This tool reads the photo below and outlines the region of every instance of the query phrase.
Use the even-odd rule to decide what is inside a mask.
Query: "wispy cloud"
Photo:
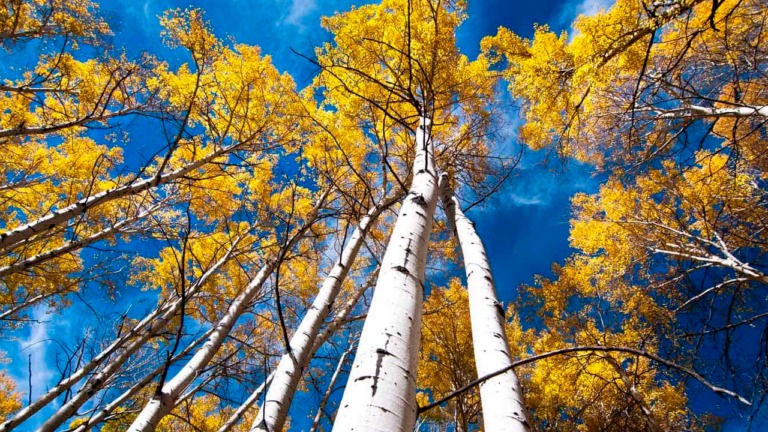
[[[516,206],[537,206],[548,205],[550,201],[550,198],[549,194],[544,195],[536,193],[528,196],[522,195],[515,193],[509,195],[511,203]]]
[[[159,31],[159,23],[158,16],[164,10],[168,9],[169,5],[162,0],[144,0],[143,2],[139,1],[135,2],[128,2],[125,8],[125,14],[131,17],[132,24],[138,25],[146,36],[156,36]]]
[[[602,9],[609,9],[615,2],[615,0],[576,0],[563,4],[558,15],[554,20],[557,25],[561,27],[570,26],[573,21],[580,15],[590,16],[596,14]]]
[[[581,15],[593,15],[600,11],[600,9],[607,9],[614,4],[614,0],[583,0],[577,4],[575,10],[576,16]]]
[[[30,315],[31,323],[27,328],[26,336],[19,336],[16,340],[16,349],[7,350],[10,363],[7,370],[16,383],[18,390],[26,392],[25,399],[29,396],[29,386],[31,378],[32,401],[38,398],[54,385],[60,376],[55,364],[56,360],[56,352],[51,350],[57,340],[70,333],[70,323],[68,319],[54,314],[47,306],[41,306],[32,310]],[[60,406],[58,401],[54,401],[30,419],[28,426],[33,429],[41,425],[52,412]]]
[[[51,325],[49,321],[50,317],[47,308],[40,307],[34,310],[32,317],[35,321],[31,328],[30,334],[28,338],[19,340],[19,353],[22,358],[26,357],[32,364],[32,395],[33,399],[41,395],[46,389],[50,383],[56,372],[49,366],[47,357],[48,345],[50,341]]]
[[[277,24],[284,24],[297,27],[297,30],[301,33],[305,31],[307,27],[303,20],[308,17],[319,8],[316,0],[291,0],[291,3],[288,9],[288,14]]]

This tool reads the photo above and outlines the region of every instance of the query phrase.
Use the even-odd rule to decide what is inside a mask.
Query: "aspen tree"
[[[441,197],[450,228],[457,240],[462,252],[466,274],[469,306],[472,328],[472,339],[478,376],[483,376],[509,366],[512,362],[505,329],[505,318],[503,306],[498,300],[490,266],[482,241],[477,233],[473,222],[466,217],[453,193],[448,175],[443,173],[440,180]],[[528,432],[530,428],[521,385],[513,370],[482,383],[480,387],[484,429],[491,431],[509,431]]]
[[[335,431],[366,429],[410,432],[416,423],[415,383],[427,250],[438,192],[438,173],[432,139],[439,140],[446,159],[461,157],[462,151],[450,152],[476,135],[487,131],[492,116],[487,109],[494,92],[495,78],[487,71],[488,63],[481,59],[470,61],[457,50],[454,30],[465,17],[463,3],[391,0],[324,19],[324,24],[334,35],[334,42],[326,44],[315,62],[322,68],[316,86],[324,86],[326,100],[340,112],[363,112],[373,118],[372,132],[380,139],[382,156],[387,164],[387,177],[409,190],[390,236],[373,297],[334,426]],[[476,154],[483,155],[489,150],[479,143]],[[406,157],[393,158],[394,151]],[[415,117],[419,119],[417,128],[413,126]]]
[[[370,430],[410,431],[416,421],[415,381],[418,356],[426,258],[433,217],[437,202],[438,182],[431,139],[431,121],[422,117],[416,132],[416,156],[413,167],[415,173],[411,187],[401,208],[382,262],[374,294],[356,352],[355,358],[334,425],[334,432],[359,429]]]
[[[313,207],[306,208],[307,213],[304,217],[303,225],[295,232],[285,234],[291,236],[280,249],[277,257],[269,257],[264,265],[240,294],[234,299],[221,319],[216,325],[214,331],[208,338],[205,343],[194,355],[169,381],[164,384],[142,410],[129,428],[130,432],[144,432],[153,431],[164,417],[170,413],[183,393],[202,371],[214,356],[222,345],[239,318],[245,311],[250,303],[261,291],[262,286],[276,267],[282,264],[283,255],[289,252],[317,220],[331,189],[326,189]]]
[[[374,205],[362,219],[348,240],[337,262],[329,273],[309,309],[301,321],[289,343],[289,352],[284,354],[275,372],[274,376],[265,396],[265,402],[256,418],[251,430],[256,431],[281,430],[291,404],[292,398],[312,353],[312,348],[322,325],[327,317],[345,279],[356,258],[369,230],[381,213],[392,205],[398,198],[391,198],[380,204]]]

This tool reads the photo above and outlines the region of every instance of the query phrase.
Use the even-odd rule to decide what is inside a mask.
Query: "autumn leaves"
[[[539,25],[527,40],[504,28],[482,40],[480,56],[470,60],[457,48],[456,29],[467,18],[465,2],[387,0],[322,19],[333,39],[304,56],[319,69],[312,83],[302,90],[258,48],[217,38],[199,9],[170,10],[160,18],[164,43],[185,54],[186,62],[175,68],[148,53],[134,60],[107,42],[111,30],[90,1],[10,1],[0,7],[0,42],[12,61],[38,43],[37,64],[16,70],[0,85],[0,213],[0,316],[3,333],[26,327],[34,309],[117,299],[127,308],[101,321],[115,323],[68,346],[62,379],[43,394],[39,388],[25,407],[7,375],[0,376],[2,431],[23,430],[34,416],[44,417],[39,430],[282,430],[289,423],[293,398],[302,390],[323,392],[322,407],[311,415],[316,426],[339,430],[412,430],[417,422],[465,431],[482,425],[488,430],[701,430],[716,422],[689,409],[684,376],[707,378],[742,394],[762,394],[754,382],[765,354],[735,360],[739,331],[763,322],[765,202],[765,4],[760,1],[619,1],[609,10],[575,20],[573,37]],[[574,196],[571,238],[574,255],[504,308],[495,297],[489,256],[461,205],[482,202],[501,187],[517,160],[497,153],[494,139],[501,128],[500,91],[506,86],[522,113],[521,142],[605,171],[609,178],[597,194]],[[420,414],[418,406],[452,393],[481,375],[508,368],[519,358],[560,350],[564,353],[516,368],[482,383],[479,394],[463,393],[435,411]],[[456,259],[455,235],[466,271],[467,291],[454,279],[446,290],[428,285],[428,260]],[[134,124],[155,131],[149,154],[138,155],[131,133]],[[343,398],[326,396],[347,376]],[[447,221],[438,212],[440,187]],[[152,292],[151,304],[137,300]]]

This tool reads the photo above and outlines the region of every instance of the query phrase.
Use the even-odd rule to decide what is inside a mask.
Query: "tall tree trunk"
[[[268,375],[264,382],[254,390],[251,394],[232,414],[229,418],[216,432],[227,432],[238,423],[245,413],[261,396],[264,391],[266,386],[270,385],[275,373],[274,371]]]
[[[140,180],[132,180],[119,187],[106,190],[81,199],[74,203],[58,210],[54,210],[48,215],[7,231],[0,233],[0,252],[5,252],[25,244],[35,235],[49,230],[87,212],[92,208],[117,199],[135,195],[161,185],[166,184],[183,177],[197,169],[242,147],[245,143],[237,143],[223,147],[200,159],[168,173],[158,173],[153,177]]]
[[[384,209],[396,202],[397,198],[391,198],[380,205],[372,207],[351,235],[338,260],[324,282],[313,302],[290,340],[290,352],[283,355],[276,370],[274,378],[266,394],[265,401],[251,428],[252,432],[265,432],[282,430],[292,399],[306,366],[309,362],[314,342],[329,313],[349,270],[354,262],[370,228]]]
[[[512,364],[505,328],[504,308],[497,298],[489,262],[482,242],[472,222],[465,216],[452,192],[447,175],[442,174],[440,184],[441,192],[447,219],[461,247],[466,273],[472,335],[475,359],[478,376],[483,376],[502,369]],[[480,390],[484,429],[489,432],[528,432],[530,428],[520,386],[514,371],[510,371],[481,383]]]
[[[160,204],[153,206],[146,210],[138,212],[135,216],[117,222],[87,237],[68,242],[61,246],[41,253],[34,256],[25,258],[1,268],[0,269],[0,277],[4,277],[18,272],[22,270],[26,270],[66,254],[94,243],[105,238],[114,236],[119,233],[132,224],[145,218],[158,209]]]
[[[64,380],[28,407],[25,412],[21,412],[3,424],[0,430],[10,430],[42,408],[75,384],[102,363],[107,362],[102,370],[90,377],[84,385],[39,428],[37,432],[53,432],[68,419],[85,403],[110,381],[112,377],[122,369],[124,363],[128,360],[153,337],[165,329],[167,324],[176,316],[183,303],[182,299],[177,299],[171,303],[159,308],[138,324],[127,334],[112,344],[84,366]],[[243,237],[236,238],[226,254],[209,268],[190,288],[184,301],[188,301],[195,296],[209,278],[217,272],[219,268],[227,262]],[[117,355],[107,361],[110,356],[119,351]],[[126,342],[130,342],[124,349],[123,346]]]
[[[334,432],[360,432],[372,430],[392,432],[412,432],[417,419],[416,388],[416,374],[420,341],[421,313],[427,252],[438,195],[438,181],[431,142],[431,120],[423,117],[416,132],[416,155],[413,168],[414,175],[409,193],[405,198],[383,259],[376,287],[359,343],[355,359],[333,428]]]
[[[357,302],[362,296],[373,284],[375,277],[378,273],[378,269],[369,275],[369,280],[356,289],[344,305],[338,310],[333,319],[319,335],[315,338],[313,349],[304,366],[305,370],[315,354],[324,344],[342,325],[346,323],[346,319],[349,314],[354,308]],[[264,383],[256,389],[230,417],[227,421],[217,432],[227,432],[238,423],[244,414],[260,397],[264,389]],[[269,385],[275,372],[272,372],[266,380],[268,386]]]
[[[280,263],[280,258],[268,260],[259,272],[247,286],[232,302],[224,315],[217,324],[214,331],[202,347],[176,374],[172,379],[164,384],[158,393],[150,400],[130,426],[127,432],[149,432],[154,431],[161,420],[170,413],[185,390],[199,375],[215,355],[228,336],[237,321],[261,290],[263,284],[272,272]],[[327,190],[315,206],[302,228],[285,244],[279,253],[278,257],[292,249],[316,220],[320,209],[331,190]]]
[[[64,379],[33,402],[0,425],[0,432],[6,432],[10,431],[46,406],[63,393],[79,382],[103,363],[107,362],[114,353],[121,351],[118,355],[110,360],[104,370],[94,376],[77,392],[73,398],[46,421],[40,430],[53,430],[70,417],[86,401],[95,394],[112,375],[119,370],[123,363],[128,359],[152,337],[164,329],[166,324],[179,310],[181,303],[181,299],[177,299],[170,303],[157,308],[129,331],[111,344],[84,365]],[[188,293],[188,301],[199,289],[229,258],[242,238],[240,237],[235,240],[225,256],[210,267],[196,282]],[[123,349],[124,345],[130,344]]]
[[[108,419],[109,416],[126,401],[148,385],[153,381],[155,377],[159,376],[165,368],[165,364],[160,364],[151,372],[101,409],[94,414],[86,418],[84,422],[79,425],[71,432],[85,432]],[[213,328],[208,330],[171,359],[171,363],[174,363],[188,354],[198,345],[204,341],[213,332]]]
[[[159,392],[148,402],[128,429],[129,432],[147,432],[154,431],[162,418],[169,414],[184,391],[196,378],[218,351],[238,319],[260,291],[262,286],[277,265],[276,261],[269,260],[243,291],[233,301],[225,314],[217,324],[214,331],[202,347],[195,354],[176,374],[172,379],[164,384]]]

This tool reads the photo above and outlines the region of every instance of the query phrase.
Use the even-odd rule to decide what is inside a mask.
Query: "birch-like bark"
[[[68,242],[61,246],[19,261],[4,267],[0,268],[0,277],[7,276],[43,263],[70,252],[87,246],[105,238],[115,235],[134,223],[145,218],[158,209],[161,205],[155,205],[148,209],[141,212],[135,216],[118,222],[103,229],[91,235],[78,240]]]
[[[741,106],[724,108],[708,107],[693,105],[689,105],[675,109],[663,109],[649,108],[648,111],[657,113],[656,118],[660,119],[702,117],[736,117],[740,118],[745,117],[768,117],[768,106]]]
[[[218,351],[239,318],[256,297],[264,283],[272,272],[280,263],[278,259],[270,259],[248,285],[232,302],[224,315],[217,324],[214,331],[203,346],[176,374],[173,378],[162,386],[159,393],[150,400],[130,426],[127,432],[149,432],[154,431],[162,418],[169,414],[185,390],[199,375]],[[282,248],[281,253],[291,250],[316,220],[319,212],[330,192],[330,188],[322,196],[311,212],[307,217],[304,225]]]
[[[412,184],[402,206],[383,259],[376,287],[362,333],[355,358],[333,428],[334,432],[371,431],[412,432],[417,419],[416,388],[416,377],[420,339],[421,317],[427,252],[438,195],[438,180],[431,141],[431,119],[422,118],[416,132],[416,157],[414,161]]]
[[[326,392],[324,394],[315,416],[309,432],[316,432],[318,428],[326,405],[332,393],[339,376],[340,375],[347,357],[353,351],[353,346],[350,346],[348,350],[343,353],[338,362],[335,370],[328,385]]]
[[[159,376],[166,367],[165,361],[138,382],[132,386],[104,407],[91,416],[84,422],[77,426],[72,432],[85,432],[108,419],[108,416],[111,414],[126,401],[135,395],[153,381],[155,377]],[[210,329],[199,337],[171,359],[172,364],[187,355],[198,345],[206,339],[214,330]]]
[[[172,303],[157,308],[128,332],[103,350],[88,362],[37,399],[0,425],[0,432],[6,432],[10,431],[36,413],[84,378],[93,371],[128,342],[133,341],[118,357],[112,360],[111,364],[119,364],[120,366],[150,338],[165,328],[165,323],[176,314],[181,304],[181,299],[177,299]],[[226,255],[201,276],[189,292],[187,297],[192,297],[196,291],[228,258],[240,240],[240,237],[234,243]],[[97,377],[93,377],[80,392],[82,392],[87,386],[97,384],[96,389],[103,385],[104,381]],[[105,374],[103,370],[99,375],[108,378],[112,372]],[[66,420],[54,415],[57,422]]]
[[[314,345],[311,353],[304,366],[305,370],[315,354],[325,343],[346,321],[346,319],[365,292],[372,286],[379,269],[371,273],[372,277],[358,288],[338,311],[332,320],[314,341]],[[246,411],[260,398],[264,388],[264,383],[256,389],[230,417],[227,421],[217,432],[227,432],[240,421]],[[267,377],[267,385],[270,385],[274,372]]]
[[[183,167],[166,174],[159,174],[150,178],[130,182],[122,186],[104,191],[82,199],[62,209],[53,211],[48,215],[0,234],[0,252],[5,252],[20,245],[34,235],[46,231],[85,213],[90,209],[102,204],[124,197],[135,195],[155,187],[171,182],[184,176],[208,163],[233,151],[242,146],[244,143],[237,143],[222,148],[202,158]]]
[[[380,205],[372,207],[349,238],[337,262],[329,273],[290,341],[290,352],[283,355],[276,370],[274,378],[266,393],[265,401],[251,428],[252,432],[265,432],[282,430],[294,395],[305,368],[311,358],[314,342],[329,313],[343,283],[361,248],[369,230],[383,210],[396,202],[397,198],[391,198]]]
[[[328,323],[326,327],[318,336],[315,341],[315,345],[312,356],[310,356],[310,361],[314,354],[330,337],[334,335],[337,330],[347,322],[346,319],[355,307],[358,301],[371,286],[373,286],[378,276],[379,269],[375,269],[368,278],[370,279],[356,289],[346,302],[336,313],[332,321]],[[307,367],[309,362],[304,366]]]
[[[504,308],[497,298],[491,270],[483,244],[472,222],[465,216],[452,192],[447,175],[442,174],[440,184],[442,199],[449,225],[458,240],[462,252],[466,274],[471,326],[475,359],[478,376],[483,376],[510,366],[512,362],[505,330]],[[484,429],[489,432],[529,432],[530,428],[521,388],[514,371],[510,371],[481,383],[480,390]]]
[[[214,356],[226,339],[237,320],[260,291],[262,286],[276,266],[276,262],[270,261],[264,265],[256,276],[234,300],[205,343],[171,380],[164,384],[159,394],[155,395],[145,406],[128,429],[129,432],[149,432],[154,431],[162,418],[169,414],[185,390],[197,377]]]
[[[168,324],[178,313],[184,301],[188,301],[197,294],[208,279],[223,265],[228,261],[237,245],[243,237],[239,237],[234,241],[232,246],[225,255],[206,271],[193,285],[186,294],[184,299],[177,299],[160,315],[152,314],[152,319],[141,321],[146,322],[145,326],[136,326],[135,328],[143,330],[130,344],[115,357],[109,361],[103,369],[94,375],[79,389],[77,393],[47,419],[45,423],[36,430],[40,432],[53,432],[67,420],[75,414],[77,410],[102,388],[116,374],[120,371],[126,361],[145,345],[148,340],[166,328]],[[75,381],[70,381],[69,386],[75,383]],[[58,389],[59,395],[63,389]],[[146,325],[150,327],[145,330]],[[84,376],[81,371],[80,376]]]

